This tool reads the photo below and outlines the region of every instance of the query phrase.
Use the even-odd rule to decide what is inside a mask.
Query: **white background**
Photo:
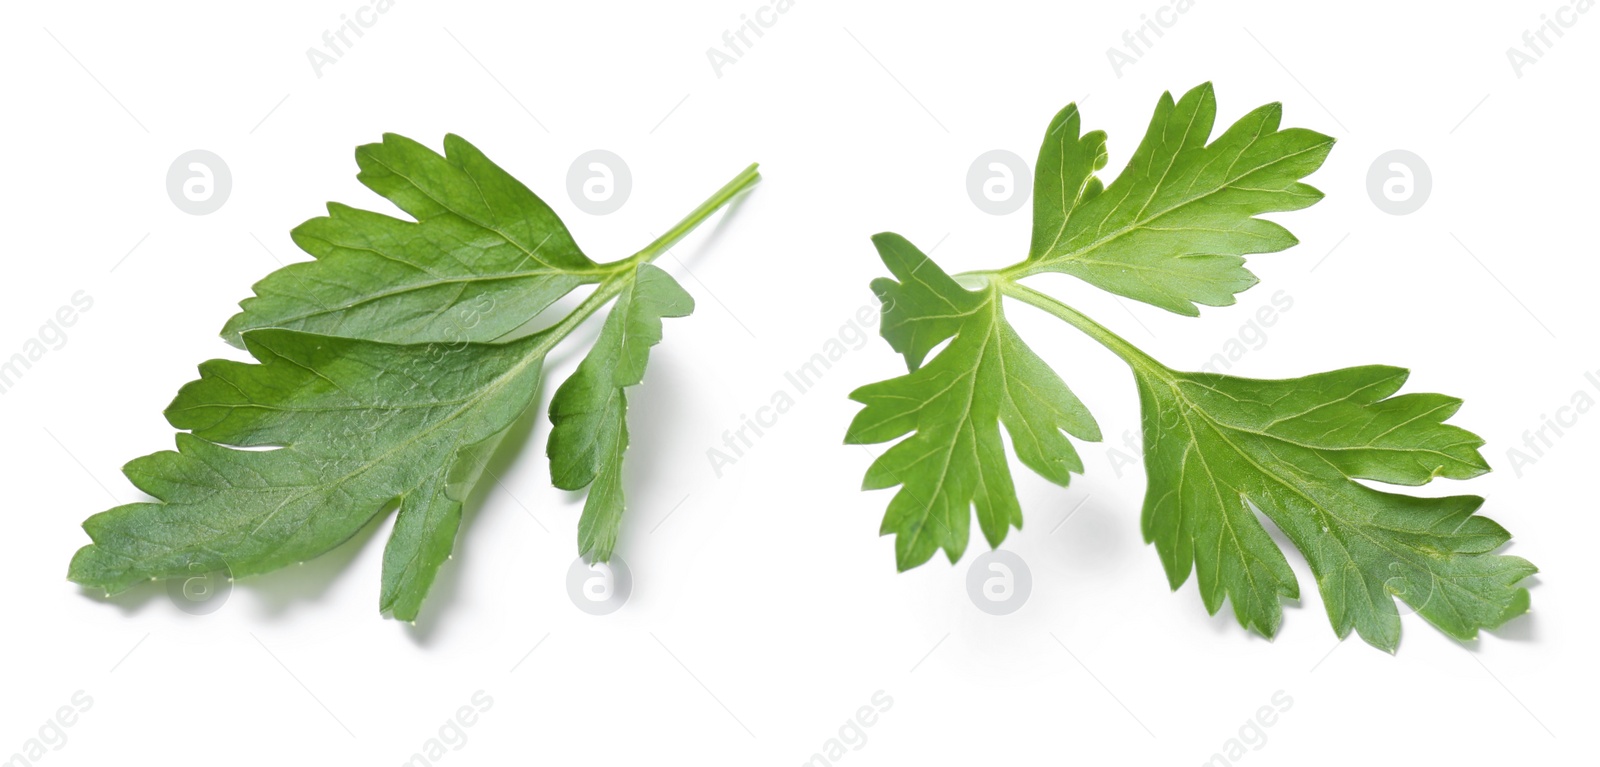
[[[1163,3],[991,3],[953,13],[921,3],[798,2],[719,78],[705,54],[764,1],[534,4],[400,1],[318,78],[305,53],[364,0],[335,3],[8,4],[1,33],[6,259],[0,287],[0,357],[16,352],[79,289],[95,304],[0,402],[0,461],[8,487],[1,564],[7,606],[0,666],[0,758],[8,758],[81,689],[95,702],[42,763],[404,764],[479,689],[495,702],[441,764],[804,764],[879,689],[895,702],[842,764],[1204,764],[1280,689],[1295,702],[1237,764],[1569,763],[1594,747],[1594,470],[1600,415],[1586,415],[1518,477],[1505,452],[1572,397],[1596,368],[1593,91],[1600,12],[1588,13],[1518,78],[1505,53],[1561,3],[1341,3],[1288,11],[1283,3],[1201,0],[1119,77],[1105,53]],[[1038,282],[1174,366],[1198,367],[1281,289],[1295,304],[1232,372],[1276,378],[1378,361],[1412,368],[1410,391],[1444,391],[1467,400],[1454,422],[1484,435],[1494,474],[1421,492],[1475,492],[1537,566],[1531,614],[1464,647],[1410,615],[1397,656],[1333,637],[1309,572],[1291,550],[1304,596],[1270,643],[1204,611],[1192,581],[1174,595],[1137,527],[1143,469],[1115,471],[1107,451],[1139,423],[1131,376],[1110,353],[1024,306],[1011,311],[1023,334],[1093,409],[1109,442],[1082,446],[1088,473],[1063,490],[1017,467],[1027,525],[1004,543],[1027,561],[1035,588],[1022,610],[1001,618],[979,612],[966,594],[967,557],[895,574],[892,539],[876,535],[889,492],[858,492],[870,454],[842,444],[854,387],[904,370],[881,338],[852,351],[720,480],[705,456],[871,298],[866,283],[883,272],[867,237],[892,229],[929,248],[949,271],[1007,265],[1026,252],[1030,213],[988,216],[966,196],[968,164],[992,148],[1032,157],[1051,115],[1074,99],[1109,137],[1111,176],[1133,151],[1160,93],[1215,81],[1222,125],[1265,102],[1284,101],[1285,120],[1338,138],[1327,164],[1309,180],[1328,197],[1310,210],[1277,216],[1303,244],[1249,261],[1263,284],[1193,320],[1114,298],[1066,278]],[[461,133],[550,202],[594,257],[627,256],[752,160],[766,176],[749,197],[661,260],[699,300],[693,317],[670,321],[634,403],[627,483],[632,501],[618,551],[634,573],[633,597],[619,613],[597,618],[576,610],[564,587],[582,497],[549,487],[542,400],[523,449],[499,462],[503,482],[482,495],[415,628],[377,615],[380,552],[388,521],[305,566],[239,582],[221,610],[200,618],[178,611],[157,583],[106,601],[63,580],[84,516],[141,497],[118,472],[124,461],[173,444],[160,411],[204,358],[235,355],[215,334],[256,279],[300,254],[286,233],[331,200],[391,211],[355,181],[352,148],[391,130],[438,147],[445,132]],[[564,191],[568,164],[595,147],[617,152],[633,170],[633,194],[614,215],[584,215]],[[1383,214],[1365,191],[1372,159],[1397,147],[1418,153],[1433,170],[1431,199],[1409,217]],[[196,147],[218,153],[234,176],[230,199],[210,216],[184,214],[166,196],[167,165]],[[553,360],[552,381],[564,378],[593,327]]]

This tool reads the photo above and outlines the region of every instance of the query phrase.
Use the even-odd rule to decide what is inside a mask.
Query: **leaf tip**
[[[903,236],[897,233],[888,231],[884,231],[871,235],[870,240],[880,251],[887,247],[892,247],[906,245],[910,245],[909,241]]]

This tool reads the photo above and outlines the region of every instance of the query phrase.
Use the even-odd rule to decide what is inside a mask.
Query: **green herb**
[[[295,243],[317,259],[278,269],[253,287],[258,296],[241,301],[242,311],[225,325],[223,337],[238,347],[244,330],[274,327],[400,343],[439,341],[494,341],[510,333],[579,285],[600,282],[619,270],[619,264],[598,265],[581,252],[562,222],[543,201],[459,136],[447,135],[444,157],[411,139],[387,133],[381,143],[360,146],[356,151],[360,182],[414,218],[415,222],[330,202],[327,216],[311,219],[290,231]]]
[[[326,553],[392,507],[399,510],[384,556],[380,610],[413,621],[440,566],[451,554],[464,502],[508,431],[535,399],[546,355],[586,319],[617,299],[594,348],[553,398],[549,452],[554,483],[569,490],[592,486],[580,526],[580,552],[596,561],[610,558],[622,510],[621,459],[627,444],[624,389],[642,381],[649,346],[661,339],[661,318],[688,315],[693,300],[652,260],[759,178],[753,164],[664,235],[627,259],[599,265],[581,253],[549,207],[464,140],[448,135],[444,157],[410,140],[392,135],[357,151],[362,181],[417,219],[408,221],[337,205],[294,230],[295,240],[318,260],[285,267],[263,280],[223,332],[256,358],[253,364],[214,359],[200,366],[201,378],[184,386],[165,414],[178,433],[178,448],[135,459],[123,469],[132,483],[158,500],[124,505],[90,517],[83,525],[94,541],[73,558],[69,578],[116,593],[140,581],[221,569],[236,577],[266,572]],[[558,299],[585,282],[596,287],[576,308],[545,330],[518,337],[515,332]]]
[[[579,525],[580,553],[601,561],[610,559],[624,507],[621,483],[621,462],[628,443],[625,388],[642,382],[649,349],[662,338],[662,317],[686,317],[695,307],[692,298],[662,270],[642,263],[637,278],[624,290],[608,318],[594,347],[574,372],[556,392],[548,412],[553,425],[548,446],[553,484],[565,490],[577,490],[592,484]]]
[[[1489,471],[1474,434],[1444,422],[1462,403],[1440,394],[1397,394],[1408,371],[1386,366],[1356,367],[1283,381],[1172,371],[1082,313],[1019,282],[1044,271],[1070,274],[1112,292],[1184,315],[1198,315],[1197,304],[1224,306],[1256,282],[1242,256],[1284,250],[1298,242],[1286,229],[1255,215],[1306,208],[1323,195],[1299,180],[1319,168],[1334,140],[1309,130],[1279,128],[1280,104],[1255,109],[1208,143],[1217,110],[1209,83],[1175,100],[1164,94],[1143,140],[1123,172],[1107,187],[1094,174],[1107,164],[1104,133],[1083,133],[1076,104],[1063,109],[1050,124],[1035,170],[1033,237],[1027,259],[1008,268],[950,276],[898,234],[879,234],[873,242],[895,278],[872,283],[884,303],[881,334],[907,360],[909,374],[859,388],[850,397],[863,404],[845,439],[850,444],[882,443],[910,434],[881,455],[866,472],[865,490],[897,486],[881,530],[895,536],[899,569],[921,565],[942,549],[953,563],[965,551],[973,506],[988,544],[995,548],[1023,520],[997,426],[1003,423],[1021,463],[1063,487],[1083,465],[1065,434],[1098,441],[1096,422],[1058,376],[1025,346],[1002,316],[1002,296],[1043,309],[1107,346],[1131,367],[1140,393],[1148,486],[1142,517],[1143,537],[1155,545],[1174,591],[1195,572],[1206,609],[1214,615],[1227,600],[1241,625],[1271,638],[1282,624],[1280,597],[1299,598],[1297,579],[1255,512],[1271,520],[1308,559],[1338,637],[1355,630],[1366,642],[1392,652],[1399,644],[1397,597],[1448,635],[1467,640],[1528,610],[1528,591],[1517,584],[1537,570],[1522,558],[1493,553],[1511,538],[1496,522],[1473,514],[1483,502],[1478,496],[1419,497],[1376,490],[1355,480],[1419,486],[1437,477],[1467,479]],[[946,340],[948,344],[924,366],[924,357]]]

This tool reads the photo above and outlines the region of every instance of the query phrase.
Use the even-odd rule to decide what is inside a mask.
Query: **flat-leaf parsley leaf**
[[[895,535],[898,568],[917,567],[942,548],[953,563],[965,551],[973,508],[991,547],[1023,521],[997,424],[1004,424],[1019,461],[1059,485],[1084,468],[1067,436],[1098,441],[1096,422],[1058,376],[1025,346],[1003,317],[1002,297],[1014,298],[1064,320],[1115,352],[1132,368],[1140,396],[1147,484],[1142,533],[1155,547],[1174,591],[1194,573],[1205,608],[1214,615],[1228,601],[1240,625],[1271,638],[1281,628],[1281,598],[1299,598],[1298,581],[1257,514],[1273,522],[1308,560],[1336,635],[1354,630],[1371,645],[1394,652],[1401,636],[1396,597],[1447,634],[1465,641],[1528,610],[1530,596],[1520,583],[1537,569],[1523,558],[1495,553],[1511,537],[1499,524],[1475,514],[1484,501],[1476,496],[1420,497],[1374,489],[1360,481],[1416,486],[1436,478],[1467,479],[1488,472],[1477,435],[1445,422],[1462,402],[1440,394],[1397,394],[1409,374],[1402,368],[1368,365],[1286,380],[1262,380],[1170,369],[1079,311],[1020,282],[1044,271],[1074,275],[1103,289],[1184,315],[1198,315],[1197,305],[1226,306],[1258,280],[1244,266],[1244,255],[1282,251],[1298,242],[1285,228],[1256,215],[1305,208],[1323,196],[1300,180],[1320,167],[1334,140],[1310,130],[1280,128],[1280,104],[1255,109],[1211,140],[1217,107],[1209,83],[1176,99],[1163,94],[1145,137],[1121,174],[1107,186],[1095,174],[1108,162],[1104,132],[1083,132],[1077,105],[1061,110],[1047,131],[1035,172],[1033,236],[1026,259],[1008,268],[950,276],[898,234],[873,237],[881,258],[896,278],[872,283],[884,303],[880,334],[907,360],[908,374],[856,389],[850,397],[864,405],[848,429],[847,443],[880,443],[911,435],[890,447],[869,467],[863,489],[899,487],[884,517],[882,533]]]
[[[339,205],[294,230],[293,239],[318,260],[286,266],[261,281],[222,335],[249,352],[256,362],[208,361],[165,411],[177,434],[177,448],[136,459],[123,469],[129,480],[156,500],[122,505],[84,521],[93,543],[79,550],[68,569],[71,580],[117,593],[140,581],[220,570],[237,577],[266,572],[326,553],[389,509],[399,509],[383,558],[380,611],[412,621],[456,538],[463,505],[508,431],[537,398],[545,356],[580,324],[616,299],[594,348],[554,397],[549,451],[554,484],[566,489],[591,488],[580,524],[580,552],[593,561],[611,557],[623,509],[621,463],[627,443],[625,388],[642,382],[649,347],[661,340],[661,318],[687,316],[694,302],[669,275],[649,262],[760,178],[753,164],[655,241],[628,258],[599,264],[581,252],[551,208],[466,141],[447,135],[442,156],[408,139],[388,134],[382,142],[357,149],[361,180],[414,218],[409,221]],[[595,285],[578,306],[543,331],[517,337],[514,333],[577,286]]]

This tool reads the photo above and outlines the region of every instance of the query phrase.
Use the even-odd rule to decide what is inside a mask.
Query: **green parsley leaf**
[[[1463,640],[1475,638],[1478,628],[1494,628],[1528,609],[1528,591],[1515,585],[1537,570],[1524,559],[1492,553],[1511,538],[1501,526],[1475,513],[1484,501],[1475,495],[1423,498],[1371,489],[1355,479],[1418,486],[1436,477],[1465,480],[1490,470],[1478,450],[1484,441],[1468,431],[1442,422],[1458,410],[1461,400],[1437,394],[1394,395],[1409,375],[1405,369],[1382,366],[1355,367],[1291,380],[1258,380],[1137,365],[1149,485],[1143,512],[1144,537],[1155,545],[1174,590],[1194,571],[1208,612],[1216,613],[1227,596],[1241,625],[1271,637],[1282,620],[1278,596],[1299,597],[1290,567],[1250,508],[1254,506],[1286,535],[1309,561],[1335,632],[1342,638],[1353,628],[1369,643],[1393,653],[1399,642],[1400,620],[1393,598],[1398,597],[1444,632]]]
[[[1469,479],[1488,471],[1477,435],[1445,422],[1462,402],[1439,394],[1397,394],[1409,373],[1401,368],[1369,365],[1283,381],[1172,371],[1081,312],[1019,282],[1047,270],[1072,274],[1109,291],[1187,315],[1198,314],[1197,304],[1225,305],[1256,282],[1242,256],[1285,249],[1297,242],[1287,230],[1254,215],[1305,208],[1322,195],[1298,180],[1320,167],[1333,140],[1304,129],[1279,129],[1280,106],[1257,108],[1207,145],[1216,110],[1212,88],[1202,84],[1177,101],[1164,94],[1144,140],[1123,172],[1106,188],[1094,174],[1107,163],[1105,134],[1082,131],[1079,109],[1071,104],[1052,120],[1036,167],[1034,229],[1028,258],[1009,268],[950,276],[898,235],[877,235],[873,241],[896,279],[872,282],[884,302],[880,334],[906,359],[909,374],[859,388],[850,397],[865,405],[849,427],[847,444],[898,441],[868,468],[864,490],[900,485],[884,517],[883,533],[895,533],[900,570],[923,563],[942,547],[954,562],[964,549],[972,506],[992,547],[1023,520],[996,425],[1004,421],[1021,462],[1060,485],[1083,465],[1063,433],[1097,440],[1096,424],[1058,377],[1024,346],[1003,318],[1002,297],[1020,300],[1065,321],[1115,352],[1133,369],[1140,396],[1148,482],[1142,533],[1155,547],[1174,591],[1195,573],[1204,605],[1213,615],[1228,601],[1241,625],[1271,638],[1282,626],[1281,600],[1299,598],[1297,578],[1256,512],[1280,529],[1310,563],[1335,633],[1344,638],[1353,629],[1369,644],[1393,652],[1400,641],[1398,598],[1447,634],[1465,641],[1528,610],[1529,592],[1518,584],[1537,570],[1525,559],[1496,553],[1511,537],[1499,524],[1475,514],[1484,501],[1476,496],[1418,497],[1375,489],[1362,482],[1417,486],[1436,478]],[[923,358],[949,341],[926,366]]]
[[[851,444],[880,443],[916,432],[881,455],[866,473],[865,490],[901,486],[884,517],[882,534],[896,534],[897,565],[902,571],[924,563],[941,548],[953,563],[964,553],[974,504],[982,531],[992,547],[1000,545],[1011,527],[1021,528],[1022,517],[998,428],[1003,422],[1020,460],[1040,475],[1063,486],[1084,466],[1063,431],[1093,442],[1101,437],[1092,416],[1058,376],[1022,342],[1003,316],[999,292],[993,284],[978,291],[965,290],[909,242],[891,233],[873,238],[883,260],[901,282],[879,281],[885,305],[884,332],[911,361],[951,332],[955,338],[928,365],[915,368],[910,374],[859,388],[849,396],[866,406],[853,420],[846,441]]]
[[[216,360],[201,365],[201,378],[184,387],[165,413],[178,433],[178,449],[138,458],[123,469],[131,482],[156,500],[119,506],[84,521],[92,541],[74,556],[68,578],[113,593],[141,581],[220,570],[240,578],[305,560],[335,548],[392,507],[399,510],[384,556],[380,611],[413,621],[439,568],[452,552],[463,506],[509,429],[536,398],[545,356],[588,318],[617,298],[596,346],[555,396],[550,456],[556,484],[572,490],[594,483],[580,526],[580,553],[604,561],[613,551],[622,514],[621,461],[627,442],[623,388],[641,383],[648,349],[661,338],[660,318],[688,314],[694,302],[666,273],[648,263],[760,178],[753,164],[656,240],[626,259],[598,265],[580,252],[555,214],[532,193],[460,137],[446,137],[444,157],[400,136],[386,135],[383,143],[359,148],[360,180],[417,219],[405,221],[338,205],[294,231],[295,239],[319,260],[283,268],[263,280],[222,334],[251,353],[255,364]],[[596,285],[577,307],[545,330],[496,344],[580,284]]]
[[[242,339],[257,365],[216,359],[200,365],[201,378],[184,386],[165,413],[178,430],[178,450],[159,452],[130,462],[124,469],[129,481],[158,501],[124,505],[89,518],[83,525],[95,543],[78,551],[68,577],[115,593],[143,580],[219,570],[240,578],[317,557],[350,538],[380,513],[398,503],[398,518],[384,555],[381,609],[411,621],[439,566],[450,555],[465,498],[493,449],[536,394],[543,357],[557,338],[541,334],[504,345],[471,344],[447,350],[435,345],[398,345],[263,328],[245,333]]]
[[[662,317],[684,317],[694,310],[693,298],[665,272],[649,264],[640,264],[637,278],[619,295],[595,345],[576,370],[555,393],[548,412],[553,428],[547,445],[553,484],[565,490],[578,490],[592,483],[579,524],[579,554],[604,562],[611,557],[625,505],[621,483],[622,458],[628,444],[625,389],[642,382],[650,347],[662,340]]]
[[[409,221],[330,202],[327,215],[304,222],[290,233],[297,245],[317,259],[280,268],[255,285],[256,297],[248,298],[223,330],[224,339],[239,346],[241,333],[252,328],[276,327],[398,343],[437,341],[492,341],[508,334],[578,286],[603,280],[607,271],[582,253],[561,221],[546,204],[467,141],[455,135],[446,135],[444,157],[408,138],[386,133],[382,142],[357,148],[358,180],[417,220]]]
[[[1234,304],[1235,294],[1254,285],[1258,279],[1243,266],[1243,255],[1281,251],[1299,242],[1286,228],[1254,215],[1305,208],[1322,199],[1322,193],[1298,180],[1319,168],[1335,141],[1308,129],[1279,129],[1282,107],[1275,102],[1253,110],[1207,145],[1216,115],[1215,95],[1209,83],[1193,89],[1175,104],[1169,92],[1160,99],[1145,137],[1121,174],[1105,189],[1093,174],[1107,163],[1104,132],[1081,133],[1081,117],[1075,104],[1064,108],[1051,123],[1035,171],[1034,230],[1028,259],[1016,271],[1017,278],[1050,270],[1074,275],[1103,289],[1184,315],[1198,316],[1197,303],[1215,306]]]

